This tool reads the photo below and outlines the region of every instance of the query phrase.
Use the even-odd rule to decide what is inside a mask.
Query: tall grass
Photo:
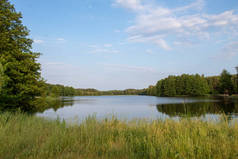
[[[47,120],[37,117],[18,113],[14,114],[10,113],[0,114],[0,159],[8,159],[17,158],[22,159],[27,158],[42,159],[53,158],[51,159],[78,158],[104,158],[142,158],[181,159],[227,159],[238,158],[238,123],[229,124],[225,119],[218,122],[208,122],[197,120],[185,120],[175,121],[169,120],[163,121],[157,120],[150,122],[142,120],[127,122],[120,121],[114,118],[107,120],[99,121],[94,117],[88,117],[81,125],[65,124],[65,122]]]

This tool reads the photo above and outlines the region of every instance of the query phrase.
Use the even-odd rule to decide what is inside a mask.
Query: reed
[[[48,120],[30,115],[18,113],[2,113],[0,116],[0,159],[7,159],[17,158],[22,159],[29,158],[35,159],[50,158],[55,159],[74,158],[104,158],[124,158],[140,158],[183,159],[222,159],[226,158],[232,159],[238,158],[238,123],[235,121],[231,123],[224,119],[222,119],[218,122],[184,119],[179,121],[167,120],[155,120],[149,122],[146,120],[121,121],[115,118],[102,120],[98,121],[95,117],[90,116],[83,121],[80,125],[62,122],[58,120]]]

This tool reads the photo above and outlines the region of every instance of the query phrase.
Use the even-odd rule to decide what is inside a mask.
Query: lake
[[[90,115],[96,116],[99,120],[113,115],[122,120],[140,119],[144,118],[149,119],[165,119],[169,118],[177,120],[177,119],[185,117],[196,117],[204,119],[219,119],[222,114],[226,114],[229,119],[238,118],[238,99],[232,98],[209,98],[175,97],[165,97],[143,96],[78,96],[74,97],[62,97],[62,100],[53,108],[45,110],[36,114],[38,116],[47,118],[52,119],[63,119],[67,121],[74,121],[76,120],[80,122]]]

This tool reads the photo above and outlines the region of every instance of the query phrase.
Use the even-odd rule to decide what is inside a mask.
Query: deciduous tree
[[[220,77],[220,93],[227,94],[232,94],[233,92],[233,88],[232,81],[231,77],[232,78],[231,74],[226,70],[223,70]]]

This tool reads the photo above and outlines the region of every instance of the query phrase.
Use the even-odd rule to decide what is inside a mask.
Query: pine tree
[[[21,13],[16,13],[14,6],[10,4],[9,0],[1,0],[0,3],[0,62],[4,69],[3,73],[5,77],[4,80],[4,84],[2,87],[2,91],[0,95],[0,108],[19,108],[22,110],[29,110],[33,108],[33,102],[36,96],[40,94],[41,90],[41,86],[42,82],[40,72],[40,64],[36,62],[37,58],[39,57],[39,53],[35,53],[31,51],[33,41],[28,38],[29,30],[22,24],[21,17],[22,19]]]

